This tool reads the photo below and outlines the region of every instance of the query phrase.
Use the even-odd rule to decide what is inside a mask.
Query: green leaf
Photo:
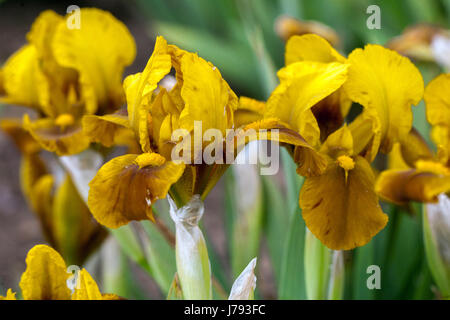
[[[425,22],[437,24],[437,23],[442,21],[440,14],[440,10],[439,6],[436,1],[411,0],[406,0],[406,4],[409,8],[412,15],[415,21],[420,22]]]
[[[130,267],[128,258],[127,257],[120,248],[116,240],[110,236],[101,248],[101,255],[102,261],[101,265],[102,269],[102,292],[112,293],[128,299],[144,299],[146,298],[142,290],[137,284]]]
[[[270,177],[262,176],[263,194],[265,215],[264,232],[266,237],[268,249],[274,273],[275,280],[278,288],[280,287],[281,281],[282,265],[283,251],[286,240],[286,232],[289,228],[290,215],[288,211],[285,199],[281,193],[280,189]]]
[[[264,14],[265,10],[261,5],[261,1],[256,2],[252,1],[237,1],[242,23],[249,43],[253,51],[256,61],[258,61],[257,68],[262,87],[264,88],[265,98],[268,98],[277,85],[278,84],[278,80],[276,76],[276,69],[272,59],[267,49],[261,24],[256,21],[255,13]]]
[[[182,291],[177,274],[175,274],[171,285],[167,296],[167,300],[183,300],[183,296]]]
[[[375,289],[369,289],[367,286],[367,279],[371,275],[367,273],[367,268],[372,265],[376,265],[375,258],[375,245],[373,240],[367,244],[361,247],[357,248],[353,251],[353,265],[352,272],[353,286],[352,290],[353,294],[353,299],[364,300],[375,299]],[[383,277],[383,269],[381,269],[382,275]]]
[[[423,212],[423,229],[425,250],[426,256],[431,273],[441,293],[445,297],[450,297],[450,271],[447,270],[442,260],[436,240],[434,237],[429,223],[427,210],[424,207]]]
[[[386,253],[383,260],[378,255],[374,263],[381,267],[382,276],[381,277],[381,290],[377,290],[377,298],[388,299],[411,298],[412,292],[408,292],[408,287],[412,278],[416,276],[420,269],[423,256],[423,243],[421,233],[421,224],[418,216],[412,217],[404,212],[394,210],[389,214],[390,219],[387,230],[388,234],[385,245],[382,250]]]
[[[280,286],[278,290],[278,299],[306,299],[305,272],[303,260],[304,253],[305,233],[305,226],[299,207],[291,217],[290,225],[288,231],[282,261]]]
[[[154,224],[149,221],[142,221],[141,224],[145,231],[147,238],[143,237],[144,245],[147,256],[147,261],[151,268],[153,277],[166,296],[172,283],[176,269],[175,250],[167,241],[163,235]]]
[[[209,260],[210,260],[212,274],[214,278],[212,280],[213,292],[213,296],[223,298],[224,296],[222,291],[224,290],[228,291],[231,286],[230,286],[222,264],[217,253],[211,244],[210,238],[208,237],[207,230],[203,230],[203,232],[205,239],[208,251]],[[225,296],[226,299],[226,293]]]
[[[418,300],[429,299],[434,299],[434,294],[431,289],[432,289],[432,277],[428,266],[427,261],[422,261],[422,265],[421,270],[417,277],[413,280],[414,286],[413,288],[414,292],[412,299]]]
[[[294,18],[300,19],[302,16],[302,5],[300,1],[284,0],[279,0],[279,4],[282,13],[290,16]]]
[[[344,295],[345,278],[344,257],[344,251],[332,251],[332,260],[330,273],[330,277],[328,285],[328,300],[342,300]]]
[[[299,207],[299,194],[303,181],[303,177],[299,176],[296,172],[296,165],[293,160],[286,148],[281,148],[281,159],[283,167],[283,172],[285,180],[287,192],[287,200],[289,212],[292,213]]]
[[[117,229],[109,229],[110,233],[112,234],[119,244],[124,253],[133,261],[143,268],[147,273],[151,274],[152,272],[150,267],[148,263],[144,252],[136,236],[134,231],[132,229],[130,223]]]
[[[240,165],[231,168],[234,175],[234,194],[233,201],[235,204],[235,209],[232,229],[231,242],[231,251],[230,249],[232,272],[233,278],[237,277],[248,264],[249,261],[258,256],[260,243],[262,232],[263,212],[262,193],[262,187],[257,165]]]
[[[279,299],[306,299],[306,287],[304,269],[305,265],[303,260],[304,256],[305,234],[305,225],[301,215],[301,210],[298,204],[298,197],[299,191],[303,182],[303,178],[296,174],[295,165],[289,153],[284,148],[280,151],[283,163],[283,171],[287,188],[287,206],[286,211],[289,215],[289,223],[287,236],[283,237],[284,244],[283,255],[281,261],[281,271],[278,292]],[[271,213],[276,215],[278,210]]]
[[[305,270],[305,279],[307,298],[311,300],[315,300],[319,299],[323,301],[327,296],[328,281],[330,273],[331,257],[331,250],[325,246],[306,228],[304,258]]]

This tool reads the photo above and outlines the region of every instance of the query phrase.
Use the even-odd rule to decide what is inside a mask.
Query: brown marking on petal
[[[184,165],[177,165],[172,162],[168,161],[160,166],[155,166],[151,165],[141,168],[136,163],[136,159],[138,155],[126,155],[115,158],[107,163],[100,169],[95,178],[91,181],[88,202],[89,207],[95,218],[102,224],[112,228],[116,228],[131,221],[136,220],[152,219],[152,212],[151,207],[155,201],[165,197],[171,185],[179,179],[184,170]]]
[[[313,205],[311,209],[315,209],[316,208],[322,203],[323,199],[322,197],[317,203]]]
[[[381,210],[378,202],[378,198],[374,190],[374,176],[369,163],[361,157],[355,157],[355,168],[348,172],[348,178],[346,182],[344,170],[335,163],[331,163],[323,174],[306,178],[300,193],[299,203],[302,210],[302,215],[309,230],[326,246],[334,250],[349,250],[364,245],[386,225],[388,218]],[[316,204],[320,201],[320,206]]]
[[[311,112],[312,111],[318,123],[320,130],[320,138],[322,142],[325,141],[328,136],[339,128],[340,128],[343,123],[344,119],[341,110],[339,99],[340,95],[338,91],[322,100],[311,108]]]

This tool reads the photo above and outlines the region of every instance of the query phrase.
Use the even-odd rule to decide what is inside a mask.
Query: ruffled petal
[[[187,129],[190,133],[194,128],[194,121],[201,121],[203,133],[210,128],[219,130],[224,134],[226,129],[231,128],[233,124],[229,117],[237,106],[237,98],[231,94],[231,90],[215,66],[201,58],[196,54],[188,53],[190,54],[184,54],[181,60],[181,69],[183,77],[183,85],[181,91],[181,95],[186,105],[180,115],[180,124],[182,128]],[[236,102],[232,102],[233,98],[235,98]]]
[[[90,141],[88,137],[83,132],[81,125],[76,123],[64,128],[55,124],[55,120],[48,118],[39,119],[34,121],[30,120],[26,113],[23,120],[23,126],[42,147],[50,152],[54,152],[59,155],[69,155],[78,153],[89,147]]]
[[[117,228],[134,220],[152,219],[151,205],[157,200],[165,197],[171,185],[177,181],[181,176],[184,170],[184,164],[177,165],[170,161],[167,161],[161,156],[155,153],[138,155],[130,154],[118,157],[113,159],[102,166],[95,177],[90,184],[90,190],[88,200],[88,205],[93,215],[98,222],[110,228]]]
[[[395,52],[377,45],[368,45],[363,49],[357,49],[352,52],[348,59],[350,66],[348,73],[348,79],[344,85],[344,89],[351,100],[364,106],[363,117],[373,122],[372,136],[380,135],[380,140],[376,139],[372,141],[372,149],[377,150],[381,147],[382,151],[388,153],[391,149],[393,144],[406,136],[412,128],[412,116],[411,105],[417,105],[423,94],[423,79],[417,68],[406,58]],[[369,161],[373,160],[377,152],[371,151]]]
[[[285,57],[285,64],[287,65],[301,61],[313,61],[326,63],[335,62],[345,63],[346,59],[335,50],[330,44],[330,43],[320,36],[313,34],[308,34],[304,35],[291,37],[286,44]]]
[[[330,164],[324,174],[306,179],[300,193],[300,205],[306,225],[312,233],[328,247],[334,250],[348,250],[367,244],[386,224],[389,218],[381,210],[374,188],[374,176],[370,165],[364,158],[356,156],[354,168],[347,172],[335,162]]]
[[[436,164],[438,171],[427,169],[391,170],[383,171],[379,176],[376,183],[376,192],[385,200],[398,204],[405,204],[410,201],[425,202],[437,202],[439,194],[450,191],[450,172],[445,173],[445,169],[439,167],[439,163]]]
[[[58,14],[52,10],[45,10],[39,14],[33,23],[30,31],[27,35],[27,39],[29,43],[33,45],[37,50],[39,57],[43,60],[44,70],[48,67],[47,71],[49,71],[53,68],[56,67],[52,50],[52,43],[55,32],[59,24],[65,23],[64,17]]]
[[[48,108],[50,99],[49,92],[49,85],[47,80],[43,73],[39,63],[38,54],[34,46],[30,45],[25,45],[10,57],[6,62],[2,70],[3,88],[6,95],[0,99],[4,103],[21,105],[44,111],[50,116],[52,115]]]
[[[275,89],[267,101],[265,113],[265,118],[271,118],[275,117],[289,124],[293,129],[297,131],[314,147],[318,145],[320,141],[320,130],[317,122],[311,110],[314,105],[335,91],[346,81],[348,65],[339,63],[331,63],[327,64],[314,62],[296,62],[280,70],[278,74],[281,81],[280,85]]]
[[[346,63],[346,59],[333,48],[328,41],[317,35],[313,34],[307,34],[300,36],[295,36],[289,39],[286,45],[285,58],[286,65],[301,61],[312,61],[326,63],[337,62],[342,63]],[[342,124],[344,119],[350,108],[351,102],[341,88],[312,107],[312,111],[318,123],[321,133],[321,141],[325,140],[327,136],[339,128]]]
[[[172,66],[171,61],[171,57],[168,53],[167,42],[163,37],[159,36],[156,40],[155,46],[152,54],[143,72],[133,75],[128,76],[124,82],[124,87],[126,94],[128,115],[130,121],[130,125],[134,130],[141,143],[144,152],[150,152],[150,143],[148,140],[148,131],[146,127],[140,129],[141,123],[147,124],[147,113],[141,109],[145,107],[150,103],[151,96],[153,92],[157,87],[158,83],[170,72]]]
[[[351,133],[347,125],[345,125],[329,136],[322,146],[320,150],[322,153],[326,154],[332,158],[335,159],[342,155],[353,155],[353,138]]]
[[[78,75],[77,71],[73,69],[64,67],[58,64],[55,59],[53,52],[52,44],[55,33],[59,25],[66,25],[66,21],[63,17],[51,10],[45,10],[34,21],[30,31],[27,35],[27,40],[36,48],[41,68],[47,79],[50,90],[49,105],[43,106],[45,114],[55,118],[58,114],[68,112],[70,105],[73,101],[70,100],[71,96],[69,96],[77,90]]]
[[[432,126],[437,125],[450,126],[450,98],[447,93],[450,89],[450,74],[441,74],[430,82],[427,86],[425,91],[424,98],[426,105],[426,109],[427,119]]]
[[[48,246],[44,245],[35,245],[28,253],[26,260],[27,267],[21,278],[19,285],[21,289],[24,300],[70,300],[71,296],[71,292],[66,283],[67,279],[70,275],[66,269],[66,265],[61,256],[55,250]]]
[[[103,297],[100,291],[96,282],[87,271],[84,267],[79,273],[77,281],[78,287],[76,287],[72,295],[72,300],[103,300]]]
[[[297,147],[294,148],[294,152],[293,159],[297,166],[296,172],[300,175],[306,177],[315,176],[319,175],[323,173],[327,167],[327,159],[321,154],[310,148]]]
[[[83,8],[80,12],[80,19],[81,25],[79,29],[69,29],[65,23],[59,24],[55,32],[52,46],[55,59],[61,66],[76,69],[79,73],[79,80],[87,112],[93,115],[100,107],[104,112],[117,109],[124,102],[124,95],[122,87],[122,75],[124,68],[132,63],[136,54],[135,41],[125,25],[108,12],[93,8]]]
[[[88,138],[93,142],[98,142],[102,144],[107,147],[113,146],[117,140],[117,137],[121,135],[125,131],[131,131],[129,127],[128,115],[117,113],[101,116],[89,115],[83,117],[82,122],[83,131]]]
[[[162,87],[150,106],[151,120],[151,131],[151,136],[153,143],[157,146],[159,154],[163,155],[166,159],[170,159],[172,149],[175,144],[172,140],[172,133],[180,127],[179,121],[180,113],[172,94]]]
[[[374,159],[378,152],[379,147],[381,139],[381,131],[379,126],[379,122],[374,121],[373,118],[370,118],[367,113],[363,112],[363,113],[357,116],[348,126],[352,134],[354,143],[354,154],[358,154],[365,157],[370,163]]]
[[[234,113],[234,127],[239,128],[246,125],[263,119],[265,107],[265,102],[260,101],[246,97],[241,96],[239,99],[239,104],[237,109]]]
[[[401,147],[400,143],[395,143],[391,151],[388,155],[387,169],[391,169],[404,170],[412,168],[405,161],[402,154]]]
[[[433,155],[425,140],[415,128],[413,128],[404,139],[402,139],[400,143],[401,147],[401,151],[403,159],[410,167],[414,167],[416,162],[419,160],[429,160],[433,159]]]
[[[450,74],[442,74],[434,79],[427,85],[424,96],[424,99],[426,103],[426,112],[427,118],[432,127],[432,137],[438,148],[438,153],[443,163],[447,163],[450,167],[450,98],[448,94],[450,90]]]

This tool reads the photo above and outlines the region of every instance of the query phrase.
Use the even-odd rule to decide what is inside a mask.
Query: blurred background
[[[448,29],[450,20],[450,0],[287,0],[143,0],[65,1],[24,1],[0,0],[0,64],[4,63],[8,57],[25,43],[25,37],[34,19],[45,9],[52,9],[63,16],[68,6],[74,4],[80,7],[96,7],[110,11],[129,28],[137,44],[137,56],[133,65],[126,69],[125,76],[142,70],[151,54],[156,35],[163,35],[168,41],[184,49],[195,52],[214,63],[237,94],[265,100],[276,82],[275,71],[284,65],[284,41],[291,33],[316,32],[325,36],[345,55],[355,48],[368,43],[395,46],[413,59],[427,82],[444,70],[433,59],[428,51],[434,30]],[[26,253],[35,244],[44,242],[37,220],[28,208],[20,190],[19,179],[20,153],[4,134],[0,133],[0,287],[0,294],[8,287],[16,288],[24,268]],[[223,180],[213,191],[206,201],[205,229],[222,262],[229,261],[224,223],[225,207],[224,196],[225,190]],[[260,289],[263,297],[274,298],[276,289],[270,265],[267,261],[267,251],[263,242],[260,260],[260,275],[265,278]],[[377,4],[381,10],[381,29],[370,30],[365,24],[370,14],[366,13],[367,6]],[[138,281],[150,297],[161,297],[151,281],[135,267]],[[415,126],[427,138],[428,130],[423,105],[415,109]],[[402,34],[406,28],[425,23],[434,27],[420,29],[399,44],[391,41]],[[10,106],[0,106],[0,118],[20,117],[26,109]],[[282,189],[284,182],[280,174],[275,180]],[[315,21],[311,24],[297,24],[301,21]],[[230,266],[224,263],[225,272],[229,272]]]

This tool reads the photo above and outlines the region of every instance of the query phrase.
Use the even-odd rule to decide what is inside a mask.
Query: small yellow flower
[[[67,279],[73,275],[67,272],[67,267],[63,259],[55,250],[48,246],[44,245],[36,245],[28,252],[26,260],[27,267],[21,278],[19,285],[21,289],[22,295],[24,300],[113,300],[120,299],[117,295],[101,293],[96,283],[84,268],[78,274],[77,284],[72,293],[67,284]],[[15,294],[9,289],[5,298],[0,296],[0,300],[4,299],[15,300]]]
[[[1,100],[6,103],[26,106],[35,109],[40,117],[36,120],[32,120],[26,115],[24,119],[24,127],[44,149],[63,155],[79,153],[89,146],[90,141],[81,128],[81,118],[83,114],[100,114],[109,113],[118,109],[124,101],[124,94],[121,82],[124,68],[135,59],[135,43],[127,28],[110,14],[98,9],[90,8],[79,11],[84,25],[80,30],[67,28],[65,18],[49,10],[40,14],[33,24],[27,36],[28,43],[10,57],[3,67],[1,74],[2,81]]]
[[[16,300],[16,293],[13,293],[11,289],[8,289],[6,296],[0,296],[0,300]]]

